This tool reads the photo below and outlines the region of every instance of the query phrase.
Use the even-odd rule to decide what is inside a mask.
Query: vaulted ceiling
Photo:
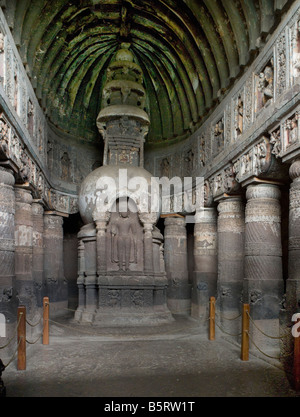
[[[104,83],[106,69],[122,41],[131,42],[131,49],[144,73],[144,83],[148,96],[146,109],[152,121],[147,143],[158,144],[184,139],[199,127],[202,121],[216,105],[222,96],[251,60],[268,33],[276,27],[283,9],[291,2],[286,0],[75,0],[2,0],[3,9],[24,63],[41,104],[53,124],[79,138],[87,140],[100,139],[96,126],[96,118],[100,108],[102,87]]]

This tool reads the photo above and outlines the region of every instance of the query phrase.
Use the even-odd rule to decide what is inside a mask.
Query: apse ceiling
[[[88,141],[99,140],[99,134],[96,127],[96,117],[100,110],[102,87],[105,81],[106,69],[122,41],[130,42],[136,61],[142,67],[147,95],[146,110],[150,116],[151,126],[147,140],[149,144],[165,144],[184,139],[194,132],[254,56],[266,35],[274,29],[279,21],[282,7],[292,2],[280,0],[87,0],[2,0],[4,12],[38,98],[50,121],[64,132]]]

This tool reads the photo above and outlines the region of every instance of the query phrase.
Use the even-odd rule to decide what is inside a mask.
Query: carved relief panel
[[[267,137],[263,137],[258,143],[249,149],[235,161],[233,167],[235,174],[236,180],[240,183],[244,182],[257,176],[258,177],[263,174],[267,173],[271,164],[272,152],[272,147]]]
[[[233,100],[234,119],[234,133],[233,131],[234,139],[237,140],[241,136],[244,130],[245,121],[244,123],[245,112],[244,108],[245,104],[245,97],[244,90],[240,91]]]
[[[294,82],[300,75],[300,13],[298,13],[292,24],[290,28],[290,33],[291,43],[290,41],[291,48],[290,52],[291,56],[291,64],[290,66],[291,70],[291,74]]]
[[[212,148],[213,154],[214,156],[218,154],[224,147],[225,136],[224,121],[224,117],[222,117],[215,123],[213,123],[212,130]]]
[[[297,111],[291,115],[285,122],[283,126],[283,136],[284,140],[283,147],[283,152],[290,150],[290,148],[293,148],[299,145],[300,141],[299,128],[299,124],[300,112],[298,111]]]
[[[256,74],[255,79],[255,109],[257,115],[261,110],[272,102],[274,98],[274,59],[272,56],[268,61],[266,65]]]

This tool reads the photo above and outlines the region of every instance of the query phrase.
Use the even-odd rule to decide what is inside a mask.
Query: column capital
[[[195,214],[195,223],[216,223],[217,221],[217,211],[216,207],[206,207],[202,209]]]
[[[256,184],[252,184],[248,185],[246,192],[246,197],[248,201],[254,199],[270,199],[279,200],[281,196],[281,192],[279,186],[279,185],[267,183],[260,183]]]
[[[289,174],[291,179],[294,180],[298,179],[300,176],[300,159],[296,160],[291,164],[289,171]]]
[[[3,168],[5,167],[0,166],[0,184],[2,184],[10,186],[14,186],[15,184],[15,178],[13,174],[13,171],[8,168]]]
[[[172,216],[168,217],[165,217],[164,222],[164,224],[168,226],[169,225],[175,224],[178,225],[184,225],[185,227],[185,217],[179,216]]]
[[[219,201],[219,203],[217,209],[219,213],[220,214],[228,212],[233,212],[238,213],[243,212],[244,208],[241,196],[231,196],[223,199]]]

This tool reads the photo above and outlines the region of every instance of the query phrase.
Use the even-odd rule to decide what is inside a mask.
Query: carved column
[[[229,197],[220,201],[218,207],[219,216],[218,217],[218,273],[217,298],[218,306],[225,317],[236,317],[241,310],[244,273],[244,244],[245,230],[244,205],[240,197]],[[234,321],[224,323],[228,330],[229,326],[235,328],[238,323]]]
[[[108,223],[107,215],[105,215],[105,217],[95,220],[97,233],[97,256],[96,254],[97,262],[96,269],[98,273],[99,277],[100,276],[106,273],[107,269],[107,252],[106,239],[107,221]]]
[[[154,270],[153,263],[153,240],[152,236],[153,224],[149,223],[144,223],[144,270],[145,274],[153,274]]]
[[[37,306],[42,308],[43,302],[43,296],[46,296],[45,292],[45,288],[43,276],[44,272],[44,209],[41,200],[34,200],[32,204],[33,233],[33,260],[32,265],[33,275],[33,279],[35,294],[37,301]]]
[[[259,184],[257,185],[249,185],[246,194],[247,200],[245,221],[246,225],[245,230],[245,270],[244,293],[244,301],[250,303],[251,313],[251,317],[255,320],[259,320],[259,328],[269,334],[277,335],[279,333],[278,324],[278,320],[283,294],[282,259],[281,226],[281,214],[280,199],[281,193],[278,186],[267,184]],[[261,338],[261,344],[273,345],[271,339],[264,338],[257,332],[257,337]]]
[[[207,319],[209,305],[209,297],[217,295],[217,213],[215,208],[205,208],[196,215],[194,230],[194,267],[192,291],[192,315],[194,318]]]
[[[190,314],[191,306],[190,291],[191,291],[189,282],[187,256],[187,234],[186,230],[185,219],[180,217],[170,217],[165,219],[165,230],[164,234],[165,240],[165,249],[164,253],[165,259],[165,264],[169,287],[167,291],[168,299],[168,307],[173,314]]]
[[[6,321],[10,323],[7,327],[6,337],[11,337],[10,330],[10,326],[15,329],[17,302],[15,286],[15,210],[15,196],[14,189],[15,179],[13,173],[8,169],[0,167],[0,266],[0,312],[5,315]],[[6,340],[2,339],[2,345],[4,345]]]
[[[16,203],[15,222],[15,240],[16,246],[15,257],[16,285],[21,304],[26,305],[28,314],[32,313],[36,306],[33,281],[33,231],[32,202],[33,200],[31,191],[26,189],[17,187],[15,190]]]
[[[64,277],[63,250],[63,218],[60,216],[52,212],[45,212],[44,219],[44,275],[47,291],[46,295],[50,298],[51,306],[51,312],[56,313],[61,309],[66,308],[68,303],[67,298],[67,284]]]
[[[98,298],[97,293],[97,258],[99,261],[99,255],[96,254],[99,248],[99,238],[98,234],[94,233],[90,233],[82,238],[84,246],[85,272],[85,308],[82,317],[82,322],[92,323],[97,309],[97,302]]]
[[[300,299],[300,160],[296,160],[290,167],[290,176],[293,181],[291,185],[290,192],[289,215],[289,244],[288,267],[288,278],[286,284],[286,307],[288,314],[288,324],[291,324],[291,319],[292,315],[299,311]]]
[[[85,308],[85,299],[86,301],[85,287],[84,282],[85,284],[85,275],[84,277],[85,271],[85,249],[83,240],[80,236],[80,232],[78,235],[78,276],[77,280],[78,292],[78,306],[75,313],[75,317],[74,317],[76,321],[80,321],[82,316],[82,314]]]

